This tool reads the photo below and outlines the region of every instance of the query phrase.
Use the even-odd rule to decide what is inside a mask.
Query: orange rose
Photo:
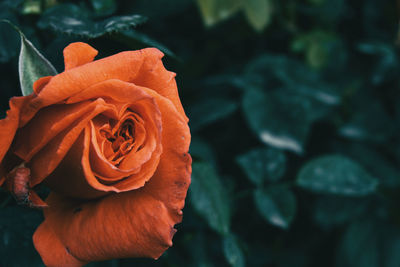
[[[48,206],[44,211],[45,220],[38,228],[33,237],[34,244],[47,266],[80,266],[92,261],[129,257],[147,257],[158,258],[172,243],[172,238],[175,232],[174,225],[180,222],[191,173],[191,158],[188,153],[190,134],[186,117],[180,102],[173,73],[166,70],[161,61],[163,54],[155,48],[124,52],[93,62],[97,51],[85,43],[73,43],[64,49],[65,71],[53,77],[43,77],[36,81],[31,95],[11,98],[6,118],[0,121],[0,182],[14,194],[17,200],[32,206]],[[52,190],[45,204],[31,188],[43,182]]]

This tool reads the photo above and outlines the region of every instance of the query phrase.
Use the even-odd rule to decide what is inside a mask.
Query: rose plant
[[[158,258],[172,243],[172,238],[176,230],[173,225],[180,222],[191,173],[191,158],[188,152],[190,140],[188,121],[179,98],[174,74],[165,69],[161,60],[163,54],[155,48],[124,52],[93,61],[98,52],[86,43],[71,43],[64,50],[65,71],[54,76],[43,77],[34,82],[32,95],[11,98],[7,117],[0,121],[0,183],[12,193],[18,201],[34,207],[43,207],[45,219],[35,232],[33,238],[34,245],[47,266],[81,266],[89,262],[124,257],[147,257]],[[33,188],[42,182],[52,190],[44,202]]]

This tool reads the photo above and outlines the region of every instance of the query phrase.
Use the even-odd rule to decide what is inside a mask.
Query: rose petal
[[[90,161],[90,152],[93,151],[92,142],[92,137],[93,131],[92,127],[88,125],[80,137],[70,148],[64,159],[50,175],[45,179],[45,183],[54,191],[71,197],[88,199],[95,198],[106,195],[109,191],[117,192],[121,192],[139,188],[143,186],[152,176],[156,169],[162,149],[161,145],[157,146],[150,160],[142,165],[139,169],[132,171],[137,174],[132,175],[131,171],[126,173],[120,181],[116,181],[111,184],[102,183],[101,177],[99,177],[93,172],[92,168],[96,169],[96,165]]]
[[[14,153],[27,162],[40,150],[50,142],[54,138],[67,128],[69,128],[83,119],[87,119],[87,114],[94,111],[100,102],[105,103],[101,100],[99,101],[84,101],[79,103],[68,105],[54,105],[43,109],[27,124],[19,130],[15,137],[14,143],[12,148]],[[37,130],[42,128],[44,131]]]
[[[162,123],[163,127],[162,136],[162,140],[163,152],[160,158],[160,161],[156,171],[153,176],[143,189],[157,199],[161,201],[168,207],[171,214],[175,221],[180,221],[182,214],[181,210],[184,206],[187,191],[190,184],[191,168],[192,159],[188,153],[191,137],[189,128],[183,118],[178,119],[178,113],[175,109],[173,104],[167,98],[155,98],[162,114],[169,114],[166,116],[162,116]],[[176,116],[171,116],[175,112]]]
[[[13,97],[9,102],[10,108],[7,112],[6,118],[0,120],[0,161],[2,161],[10,146],[14,138],[15,133],[19,126],[19,117],[21,109],[33,98],[33,95],[22,97]]]
[[[43,262],[46,266],[51,267],[58,267],[62,266],[69,267],[80,267],[88,263],[81,261],[70,254],[67,249],[60,241],[52,229],[48,226],[46,222],[43,222],[36,230],[34,236],[33,234],[33,239],[36,250],[41,254],[44,252],[48,252],[45,257],[42,257]]]
[[[130,81],[134,80],[146,57],[153,53],[157,54],[158,49],[145,49],[143,50],[122,52],[109,57],[94,61],[68,70],[53,77],[45,87],[41,90],[39,94],[26,105],[21,116],[21,125],[25,125],[36,113],[36,112],[44,107],[63,101],[70,97],[95,84],[111,79],[118,79],[124,81]],[[152,50],[145,53],[144,50]]]
[[[16,166],[4,166],[4,158],[10,147],[13,141],[16,132],[19,126],[19,118],[21,109],[35,96],[29,94],[29,96],[19,97],[13,97],[9,102],[10,108],[7,112],[6,118],[0,120],[0,160],[1,164],[0,169],[0,187],[4,182],[6,173]]]
[[[132,105],[132,109],[140,114],[144,121],[144,125],[146,130],[146,138],[142,144],[142,148],[140,150],[132,151],[126,155],[119,165],[119,169],[125,169],[136,168],[142,165],[150,159],[152,154],[154,150],[161,146],[161,134],[162,130],[161,121],[161,115],[158,107],[154,101],[153,104],[158,108],[155,110],[150,110],[149,107],[141,106],[137,104]],[[159,152],[161,153],[161,149]]]
[[[146,60],[144,61],[142,66],[137,77],[133,82],[134,83],[140,86],[149,88],[155,90],[159,94],[171,100],[175,107],[178,112],[185,118],[186,122],[188,122],[188,118],[186,116],[181,103],[179,96],[175,79],[176,74],[165,69],[161,59],[164,55],[163,53],[157,50],[156,52],[146,48],[143,52],[145,54]]]
[[[130,168],[122,169],[118,166],[114,166],[111,162],[104,158],[96,141],[96,136],[94,127],[92,125],[91,130],[91,136],[90,145],[88,146],[88,150],[84,155],[84,170],[94,173],[97,181],[93,181],[90,178],[90,183],[93,187],[97,188],[99,180],[103,182],[112,182],[113,186],[112,191],[118,192],[135,189],[142,186],[153,174],[158,163],[160,155],[162,151],[162,147],[160,142],[160,138],[158,138],[157,143],[145,156],[138,153],[131,153],[137,156],[129,160],[131,164]],[[118,186],[118,180],[139,173],[141,182],[137,186],[133,186],[129,188]],[[101,186],[102,189],[108,191],[112,190],[105,187]],[[145,163],[149,163],[149,167],[153,166],[150,171]],[[125,157],[123,161],[127,160]],[[87,159],[85,156],[86,153]]]
[[[116,181],[109,185],[101,182],[101,177],[97,177],[93,171],[96,167],[90,160],[90,152],[94,150],[92,150],[90,144],[90,129],[86,129],[86,139],[84,145],[83,144],[84,149],[82,157],[82,165],[84,176],[90,188],[87,188],[85,193],[76,194],[78,196],[83,196],[86,198],[92,197],[92,195],[101,195],[101,193],[93,194],[87,193],[94,189],[107,192],[111,191],[116,192],[122,192],[140,188],[151,178],[157,167],[162,149],[161,144],[157,146],[153,152],[149,155],[150,159],[139,167],[139,169],[133,169],[134,174],[129,174],[120,180]],[[69,185],[71,185],[71,190],[72,188],[75,196],[77,185],[70,182],[69,180]],[[79,184],[79,191],[85,190],[83,186]]]
[[[45,216],[44,226],[40,226],[33,238],[35,246],[46,264],[54,266],[70,266],[61,262],[53,256],[53,249],[48,249],[53,244],[62,244],[63,249],[58,247],[56,252],[68,250],[75,258],[89,262],[116,258],[139,257],[145,257],[158,258],[172,243],[172,237],[176,231],[173,227],[176,222],[170,216],[164,203],[139,190],[110,195],[97,201],[80,203],[52,193],[47,200],[49,208],[44,210]]]
[[[36,98],[29,102],[24,109],[21,119],[21,125],[25,125],[34,115],[37,111],[46,106],[60,102],[95,84],[111,79],[116,79],[128,82],[132,82],[141,86],[152,88],[158,92],[163,96],[171,99],[179,113],[187,120],[180,102],[175,80],[175,74],[166,70],[162,64],[161,58],[164,54],[155,48],[147,48],[143,50],[122,52],[109,57],[94,61],[68,70],[53,77],[45,87],[40,92]]]
[[[88,146],[90,142],[90,131],[86,125],[85,129],[71,147],[61,163],[57,167],[44,181],[49,188],[53,191],[61,194],[80,199],[86,199],[95,198],[106,195],[108,192],[96,190],[88,184],[82,169],[82,165],[81,160],[83,156],[84,146]]]
[[[33,85],[33,90],[35,94],[39,94],[42,89],[44,88],[52,78],[54,76],[44,76],[46,77],[42,77],[35,81]]]
[[[93,60],[98,53],[98,51],[89,45],[85,43],[81,42],[76,42],[68,45],[63,51],[64,58],[65,70],[68,70],[85,64],[93,61]]]
[[[116,101],[126,101],[134,96],[129,95],[136,90],[142,91],[154,98],[160,110],[161,114],[167,114],[162,117],[163,133],[164,131],[164,127],[168,127],[170,130],[162,134],[162,145],[167,144],[170,148],[171,152],[168,152],[172,160],[165,164],[170,166],[165,167],[169,173],[174,171],[175,161],[179,162],[183,160],[185,163],[190,160],[190,156],[186,155],[190,141],[190,133],[186,121],[186,117],[183,117],[176,109],[172,101],[165,97],[150,89],[121,81],[117,80],[110,80],[82,91],[67,101],[72,103],[81,101],[84,99],[90,99],[102,95],[106,98],[111,98]],[[84,164],[87,176],[92,176],[87,180],[94,188],[98,182],[90,169],[91,163]],[[124,185],[124,190],[128,190],[128,185],[134,181],[132,176],[127,179],[118,182],[120,186]],[[191,181],[182,181],[180,185],[175,185],[175,187],[188,187],[190,182]],[[98,185],[98,189],[103,188],[103,185]],[[129,162],[129,157],[126,157],[126,161]],[[136,156],[133,152],[132,157]],[[116,188],[116,184],[112,184]]]
[[[142,189],[153,195],[153,197],[164,202],[166,206],[170,209],[171,214],[177,222],[181,216],[181,209],[183,208],[187,190],[190,184],[191,166],[191,158],[188,153],[191,138],[189,128],[184,118],[175,108],[174,104],[168,99],[159,95],[157,92],[145,88],[141,88],[149,94],[153,96],[156,101],[162,115],[162,123],[163,127],[161,140],[163,149],[157,169],[153,176]],[[129,179],[119,182],[122,184],[130,180]]]
[[[187,154],[190,142],[190,132],[185,119],[176,109],[172,101],[160,95],[156,92],[147,88],[137,86],[133,84],[129,84],[121,81],[114,80],[112,90],[95,90],[94,87],[83,91],[69,101],[80,101],[80,100],[94,97],[101,92],[107,97],[110,97],[117,101],[130,98],[126,94],[126,89],[120,94],[117,88],[139,88],[154,98],[160,110],[161,114],[166,114],[162,119],[163,130],[162,131],[162,141],[163,153],[160,158],[164,158],[163,163],[160,162],[155,175],[165,175],[167,173],[175,176],[179,179],[181,176],[179,174],[183,168],[182,166],[175,167],[182,162],[184,166],[189,168],[183,176],[182,180],[168,187],[174,192],[177,192],[177,195],[180,200],[179,204],[170,205],[171,209],[175,212],[183,207],[187,189],[190,183],[190,155]],[[130,177],[118,182],[119,186],[127,190],[132,182],[134,177]],[[92,172],[88,170],[91,165],[88,163],[83,167],[89,177]],[[161,180],[155,187],[165,188],[166,186]],[[164,195],[162,189],[157,192],[157,197]],[[93,178],[87,181],[98,182]],[[159,179],[168,182],[165,177]],[[150,179],[150,184],[157,182],[151,182],[154,177]],[[160,167],[163,169],[163,172],[159,171]],[[91,186],[95,186],[94,182]],[[186,192],[183,194],[178,192]],[[113,186],[116,187],[115,183]]]
[[[43,201],[37,193],[32,189],[31,189],[29,193],[28,200],[28,206],[32,208],[36,208],[40,209],[48,207],[47,203]]]
[[[131,103],[130,108],[141,116],[146,124],[146,140],[153,142],[160,139],[159,135],[161,131],[160,111],[152,98],[155,97],[161,97],[157,94],[151,93],[152,96],[149,95],[150,90],[125,82],[118,80],[112,79],[107,81],[97,84],[84,90],[78,94],[68,99],[67,103],[74,103],[82,101],[85,99],[92,99],[101,96],[107,99],[109,98],[115,101],[126,103],[126,102]],[[133,168],[137,168],[149,159],[149,157],[142,161],[137,160],[149,156],[159,144],[153,143],[155,144],[142,144],[143,148],[141,152],[132,154],[132,160],[129,156],[125,161],[121,163],[120,169],[128,170]]]
[[[77,121],[65,129],[44,146],[40,151],[33,156],[29,163],[32,174],[31,186],[33,187],[39,183],[51,173],[59,164],[76,140],[84,128],[92,118],[101,113],[108,111],[112,112],[112,111],[116,112],[113,106],[105,103],[103,99],[96,99],[94,108],[84,115],[81,120]]]
[[[70,196],[89,198],[97,197],[109,191],[120,192],[139,188],[147,181],[151,178],[156,169],[162,149],[160,141],[161,137],[161,122],[160,113],[154,99],[147,93],[143,89],[132,84],[116,80],[109,80],[90,87],[73,97],[69,99],[67,103],[79,103],[84,99],[95,99],[101,96],[115,104],[111,101],[132,102],[132,104],[125,106],[141,116],[146,128],[146,139],[145,143],[141,143],[142,148],[138,151],[134,150],[127,154],[121,162],[119,167],[113,166],[103,155],[96,139],[97,135],[94,128],[88,130],[87,135],[87,141],[81,143],[81,148],[84,147],[84,153],[80,152],[70,152],[75,156],[69,156],[60,164],[69,166],[59,166],[46,180],[52,189]],[[75,172],[76,166],[82,165],[83,169],[83,173],[79,170]],[[153,96],[160,97],[162,96],[152,92]],[[94,189],[105,192],[94,192]],[[98,119],[105,120],[103,116]],[[175,116],[172,112],[170,116]],[[65,179],[59,178],[67,176]],[[82,182],[86,178],[87,182]],[[111,186],[110,181],[114,181]],[[82,164],[80,161],[82,157]]]

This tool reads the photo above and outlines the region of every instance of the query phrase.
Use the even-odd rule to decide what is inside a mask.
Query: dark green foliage
[[[223,243],[224,254],[228,262],[231,266],[237,267],[241,267],[245,266],[245,261],[243,253],[241,249],[238,241],[236,237],[232,235],[229,235],[224,238]]]
[[[282,55],[262,55],[249,63],[246,69],[246,76],[248,80],[259,81],[255,84],[245,82],[241,85],[245,91],[243,98],[243,110],[250,127],[258,136],[262,142],[280,149],[286,149],[301,154],[311,125],[314,121],[324,116],[330,109],[331,105],[337,105],[340,100],[336,92],[329,86],[322,82],[317,74],[301,63]]]
[[[355,162],[347,158],[340,155],[325,155],[311,161],[304,165],[304,166],[300,171],[297,178],[297,184],[301,187],[308,190],[319,193],[340,195],[353,196],[363,196],[371,193],[375,191],[378,183],[378,181],[367,173],[364,169]]]
[[[271,224],[285,229],[289,227],[294,217],[296,210],[296,199],[293,193],[285,186],[271,186],[265,190],[259,189],[254,192],[254,199],[256,206],[263,217]]]
[[[193,175],[185,206],[182,224],[178,224],[173,246],[156,261],[149,259],[117,259],[104,262],[92,263],[87,266],[189,266],[346,267],[400,267],[400,136],[400,73],[398,24],[399,18],[395,1],[357,0],[352,1],[338,0],[222,0],[134,0],[5,0],[0,2],[0,19],[7,19],[20,28],[33,44],[60,72],[63,68],[62,50],[69,42],[80,41],[87,42],[99,51],[99,58],[123,51],[153,46],[165,53],[164,62],[169,70],[175,72],[182,103],[189,118],[192,135],[190,151],[193,158]],[[0,190],[0,266],[43,266],[32,244],[32,233],[42,220],[41,212],[19,207],[5,191]],[[4,118],[10,96],[21,95],[18,71],[19,35],[7,23],[0,23],[1,112]]]
[[[188,112],[193,122],[191,124],[191,130],[194,131],[206,125],[216,121],[231,114],[236,110],[238,106],[235,102],[228,99],[219,99],[214,98],[199,102],[195,106],[188,108]]]
[[[198,213],[205,218],[212,229],[223,235],[228,233],[230,229],[230,211],[228,195],[227,196],[226,190],[216,172],[210,164],[204,163],[194,163],[193,168],[192,181],[190,195],[192,204]]]
[[[248,177],[254,184],[259,186],[263,184],[264,181],[272,182],[276,182],[282,177],[285,172],[286,168],[286,157],[284,153],[280,150],[272,148],[265,148],[261,149],[254,149],[238,157],[237,161]]]
[[[99,37],[105,34],[125,30],[131,27],[136,26],[145,22],[146,18],[140,15],[116,16],[99,21],[93,21],[90,17],[91,13],[82,7],[71,4],[61,4],[47,10],[42,16],[38,23],[38,26],[43,29],[51,29],[57,32],[68,34],[78,35],[82,37],[93,38]],[[96,4],[93,5],[96,9]]]

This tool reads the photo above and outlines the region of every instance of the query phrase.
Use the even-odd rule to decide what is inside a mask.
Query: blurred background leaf
[[[228,18],[238,10],[241,6],[242,0],[197,0],[198,5],[201,12],[203,16],[204,22],[206,26],[212,26],[217,23],[223,20]]]
[[[237,239],[234,235],[227,235],[223,240],[223,246],[224,254],[229,264],[234,267],[241,267],[245,266],[245,262],[243,253],[241,248]]]
[[[213,229],[219,233],[224,235],[228,233],[230,229],[230,208],[228,196],[226,190],[212,165],[205,163],[194,163],[193,166],[192,182],[189,196],[193,205],[196,210],[208,223]]]
[[[208,124],[212,123],[227,116],[231,114],[238,108],[238,104],[232,100],[226,99],[210,98],[212,99],[207,99],[203,101],[199,101],[196,105],[194,105],[188,109],[188,113],[192,119],[191,126],[191,130],[195,131],[203,127]]]
[[[274,9],[274,5],[273,0],[249,0],[243,2],[243,8],[246,18],[252,27],[257,31],[261,31],[271,22],[272,16]]]
[[[296,210],[296,199],[293,193],[285,186],[271,186],[266,189],[259,189],[255,191],[254,196],[254,200],[257,207],[262,216],[270,223],[273,225],[286,229],[290,226],[294,218]]]
[[[85,7],[72,4],[60,4],[62,5],[57,5],[45,11],[38,23],[38,26],[43,29],[51,29],[57,32],[68,34],[72,34],[88,38],[97,38],[107,33],[111,33],[126,30],[131,27],[134,27],[143,23],[146,21],[146,17],[139,15],[115,16],[99,21],[94,21],[90,18],[91,14]]]
[[[254,149],[244,154],[237,157],[237,161],[241,168],[243,169],[247,176],[255,185],[260,186],[265,182],[263,181],[272,182],[276,182],[282,177],[285,172],[286,166],[286,158],[284,153],[280,150],[272,148],[264,148],[262,149]]]
[[[326,155],[312,160],[302,167],[297,178],[297,184],[301,187],[319,193],[355,196],[361,196],[369,194],[375,191],[378,183],[378,180],[369,175],[360,165],[348,158],[338,155]]]

